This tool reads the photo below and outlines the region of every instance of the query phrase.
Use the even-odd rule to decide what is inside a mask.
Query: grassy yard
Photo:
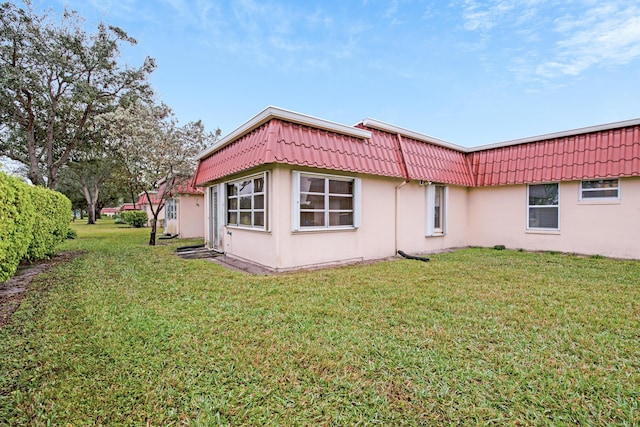
[[[74,225],[79,238],[65,243],[63,250],[84,251],[73,262],[55,266],[36,280],[10,324],[0,330],[0,425],[195,425],[417,425],[421,424],[518,425],[640,425],[640,262],[488,249],[469,249],[431,256],[431,263],[402,260],[368,265],[268,276],[254,276],[229,270],[204,260],[181,260],[173,254],[174,248],[194,241],[163,243],[156,247],[147,247],[148,230],[125,229],[108,221],[96,226]]]

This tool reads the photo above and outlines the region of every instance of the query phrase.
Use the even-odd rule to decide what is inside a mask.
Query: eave
[[[408,137],[416,140],[425,142],[465,153],[469,152],[469,148],[457,145],[447,141],[434,137],[410,130],[384,122],[375,119],[367,118],[360,123],[364,126]]]
[[[495,143],[478,146],[466,149],[469,153],[511,146],[560,138],[580,135],[583,134],[604,131],[614,129],[640,125],[640,118],[585,127],[569,130],[522,138]]]
[[[372,134],[368,131],[307,115],[272,106],[269,106],[259,113],[228,134],[212,146],[204,150],[197,155],[196,159],[200,160],[208,156],[262,125],[272,119],[279,119],[290,122],[333,132],[362,139],[369,139]]]

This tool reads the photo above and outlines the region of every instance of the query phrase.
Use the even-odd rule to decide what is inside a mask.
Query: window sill
[[[313,233],[317,233],[338,232],[351,231],[355,231],[359,228],[351,226],[346,227],[336,227],[328,228],[324,227],[320,228],[304,228],[296,230],[292,230],[292,233],[296,234]]]
[[[559,229],[558,230],[552,229],[526,229],[525,232],[527,234],[532,234],[553,235],[560,235],[561,233]]]
[[[579,200],[578,204],[581,205],[620,205],[622,200],[618,199],[581,199],[583,200]]]
[[[445,233],[435,233],[431,235],[426,235],[425,237],[429,238],[436,237],[444,237],[445,235]]]
[[[229,230],[236,230],[249,231],[266,233],[270,231],[264,228],[258,228],[245,226],[227,225],[224,227]]]

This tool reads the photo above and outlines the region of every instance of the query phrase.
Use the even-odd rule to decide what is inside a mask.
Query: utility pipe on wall
[[[405,179],[402,183],[395,187],[395,218],[394,255],[398,254],[399,228],[399,212],[400,208],[399,199],[399,195],[400,189],[410,182],[410,178],[406,162],[404,157],[404,153],[402,141],[402,136],[397,132],[396,137],[398,153],[400,158],[402,168],[402,172],[405,178]]]
[[[410,182],[409,180],[405,180],[400,184],[395,187],[395,222],[394,251],[394,255],[398,253],[399,235],[399,216],[400,210],[399,195],[401,188]]]

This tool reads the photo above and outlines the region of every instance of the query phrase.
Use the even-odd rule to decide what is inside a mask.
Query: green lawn
[[[640,425],[640,262],[488,249],[469,249],[431,256],[431,263],[403,260],[309,272],[262,276],[234,272],[204,260],[181,260],[173,254],[175,248],[195,241],[166,241],[155,247],[147,247],[148,230],[121,228],[108,221],[96,226],[73,224],[79,238],[66,242],[61,249],[84,252],[72,262],[56,266],[37,279],[10,324],[0,330],[0,425],[155,425],[417,425],[422,424],[513,425]]]

